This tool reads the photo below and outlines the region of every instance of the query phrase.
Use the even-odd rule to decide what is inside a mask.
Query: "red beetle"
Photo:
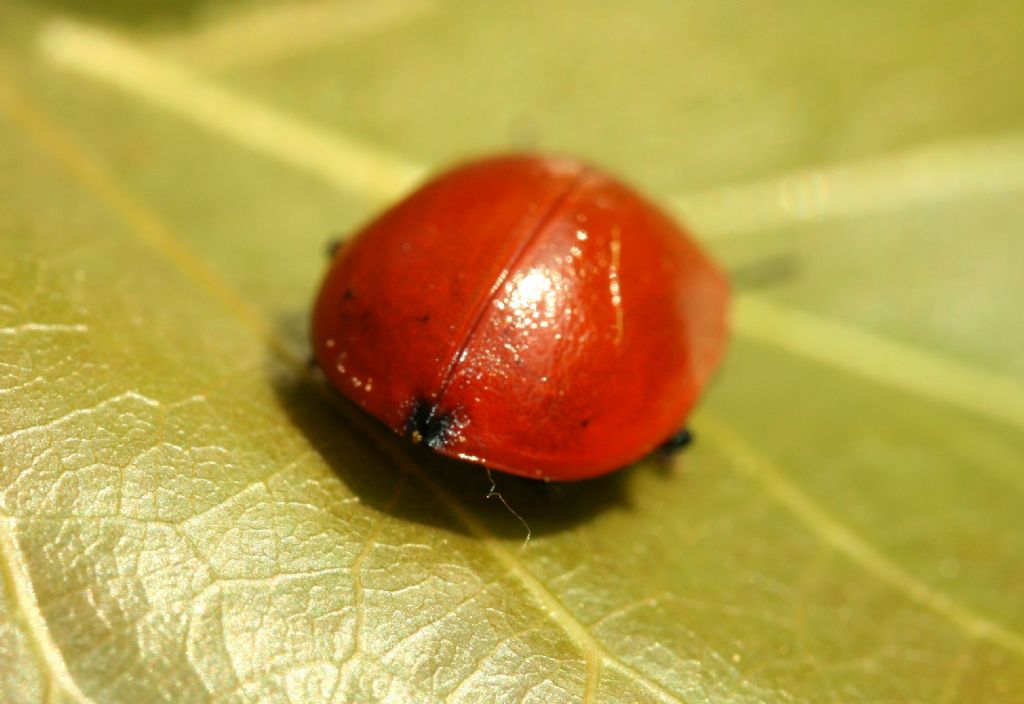
[[[677,432],[724,352],[728,282],[716,265],[656,206],[602,172],[570,159],[506,155],[460,166],[432,180],[364,228],[335,255],[315,303],[312,326],[316,359],[330,380],[347,397],[394,430],[441,453],[522,476],[555,480],[575,480],[600,475],[638,460]]]

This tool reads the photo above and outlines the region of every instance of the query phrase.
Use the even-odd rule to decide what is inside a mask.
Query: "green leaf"
[[[1024,328],[1020,318],[1024,172],[1022,14],[1012,3],[660,3],[325,2],[161,5],[148,17],[123,3],[91,4],[88,18],[68,16],[75,3],[0,4],[0,702],[69,701],[1024,702],[1024,465]],[[780,256],[797,262],[795,275],[738,297],[731,356],[693,422],[698,443],[672,462],[647,461],[620,473],[548,492],[496,475],[499,502],[485,473],[411,448],[333,397],[305,367],[308,310],[331,234],[351,230],[425,173],[464,155],[523,147],[575,152],[612,168],[678,210],[723,261],[736,268]]]

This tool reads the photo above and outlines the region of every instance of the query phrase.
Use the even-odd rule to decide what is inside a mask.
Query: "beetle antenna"
[[[522,516],[512,508],[500,491],[497,490],[496,481],[489,467],[485,467],[487,475],[491,482],[491,486],[485,498],[489,499],[495,496],[512,515],[516,517],[526,530],[526,536],[520,548],[525,548],[531,538],[532,534],[531,528]]]
[[[768,288],[790,280],[798,274],[800,267],[799,257],[794,253],[790,252],[763,256],[728,269],[729,278],[736,289],[746,290]]]

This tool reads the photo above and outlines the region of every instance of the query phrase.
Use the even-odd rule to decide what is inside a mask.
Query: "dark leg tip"
[[[344,238],[339,235],[334,235],[328,241],[326,247],[326,253],[329,258],[333,258],[343,247],[345,243]]]
[[[671,455],[676,453],[693,443],[693,434],[688,429],[684,428],[671,436],[658,448],[658,453],[664,455]]]
[[[565,487],[563,483],[546,480],[539,480],[527,479],[531,488],[537,496],[553,496],[561,493]]]

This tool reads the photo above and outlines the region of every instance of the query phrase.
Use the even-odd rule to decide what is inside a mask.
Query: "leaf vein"
[[[68,669],[60,648],[50,632],[35,596],[28,567],[17,544],[13,529],[15,523],[13,518],[0,514],[0,574],[12,598],[13,604],[22,619],[37,659],[48,673],[52,682],[68,695],[71,700],[80,704],[90,704],[93,700],[83,692]]]
[[[768,459],[759,453],[738,433],[722,421],[705,412],[702,416],[702,431],[729,458],[736,469],[763,486],[823,542],[850,559],[880,581],[903,595],[911,602],[944,618],[970,637],[987,639],[1018,656],[1024,656],[1024,636],[989,620],[945,594],[934,589],[894,563],[880,551],[830,515]]]

